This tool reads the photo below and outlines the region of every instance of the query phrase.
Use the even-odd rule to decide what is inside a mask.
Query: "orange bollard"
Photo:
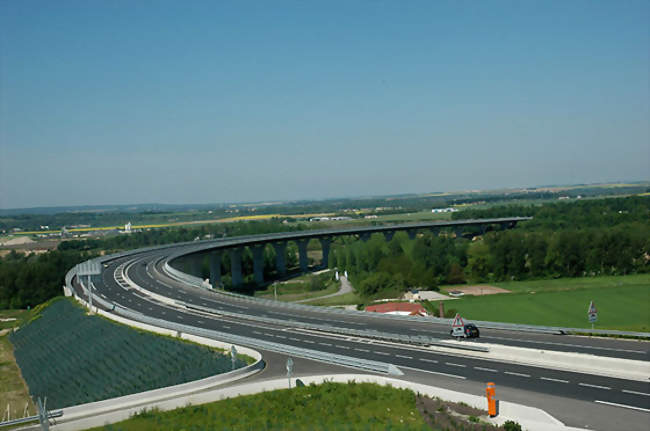
[[[486,394],[488,405],[488,412],[490,417],[494,417],[497,416],[497,402],[495,392],[495,384],[492,382],[488,382],[486,389]]]

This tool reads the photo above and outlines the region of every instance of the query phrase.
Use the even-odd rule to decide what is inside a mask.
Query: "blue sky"
[[[648,1],[572,1],[342,1],[302,2],[206,1],[1,1],[0,12],[0,208],[58,205],[161,202],[172,203],[278,200],[646,179],[650,178]]]

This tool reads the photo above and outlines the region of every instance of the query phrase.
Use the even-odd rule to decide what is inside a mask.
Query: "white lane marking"
[[[197,322],[201,324],[205,322],[202,320],[197,320]]]
[[[263,334],[270,337],[274,337],[274,335],[273,334],[265,333]]]
[[[288,337],[281,335],[276,335],[277,338],[285,339]]]
[[[223,325],[223,328],[227,329],[231,329],[231,327],[229,326]]]
[[[400,358],[409,359],[413,359],[413,357],[409,356],[396,354],[395,356]]]
[[[445,362],[446,365],[458,367],[465,368],[466,366],[467,365],[459,364],[455,363]]]
[[[344,349],[348,349],[349,351],[350,347],[345,346],[341,345],[335,345],[335,347]]]
[[[311,344],[315,344],[315,343],[314,341],[306,340],[302,340],[303,342]]]
[[[528,377],[532,377],[528,374],[514,372],[506,371],[505,370],[504,374],[515,375],[513,376]]]
[[[631,394],[647,396],[650,396],[650,394],[648,393],[639,392],[635,391],[627,390],[623,389],[622,392]]]
[[[426,373],[439,375],[454,378],[466,380],[467,378],[463,376],[457,375],[441,372],[426,370],[418,368],[411,367],[405,366],[400,365],[399,368],[402,368],[417,371]]]
[[[436,360],[429,359],[423,358],[419,358],[420,361],[428,362],[433,363],[438,363],[438,361]]]
[[[543,341],[520,339],[504,337],[492,336],[486,336],[485,339],[495,339],[509,341],[515,341],[528,343],[535,344],[543,344],[560,346],[569,347],[573,347],[596,350],[603,350],[621,352],[635,353],[642,354],[646,354],[647,351],[632,350],[626,349],[621,349],[595,346],[585,345],[566,343]]]
[[[386,356],[390,356],[390,353],[375,351],[374,353]]]
[[[611,388],[610,387],[595,385],[581,382],[577,384],[581,386],[607,390],[611,390]]]
[[[494,372],[498,372],[498,370],[489,368],[481,367],[479,367],[475,366],[474,369],[482,371]]]
[[[326,346],[330,346],[331,347],[332,345],[333,344],[320,342],[318,344]]]
[[[540,377],[541,380],[557,382],[564,383],[569,383],[569,381],[567,380],[559,379],[544,377]]]
[[[355,348],[354,350],[364,352],[370,352],[370,350],[366,349]]]
[[[609,405],[617,407],[621,407],[624,408],[637,410],[645,412],[650,412],[650,409],[641,408],[639,407],[616,403],[598,400],[593,401],[602,404]]]
[[[251,331],[255,334],[262,335],[262,333],[258,331]]]
[[[293,337],[289,337],[289,340],[296,341],[302,341],[298,339]]]

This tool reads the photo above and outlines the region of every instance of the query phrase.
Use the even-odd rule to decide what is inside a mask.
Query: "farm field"
[[[650,274],[626,276],[572,278],[500,283],[492,284],[508,290],[512,293],[477,296],[465,296],[452,301],[446,301],[445,308],[455,309],[468,319],[499,321],[503,322],[583,328],[592,327],[587,318],[588,303],[593,300],[598,310],[598,319],[594,328],[649,332],[650,325]],[[446,291],[454,290],[454,286],[446,286],[440,290]],[[437,308],[437,302],[432,304]]]
[[[49,407],[54,409],[96,401],[183,383],[230,371],[232,367],[230,357],[216,350],[171,338],[148,333],[117,324],[98,316],[87,316],[83,308],[69,299],[57,298],[35,315],[29,323],[10,335],[9,339],[15,348],[15,357],[33,399],[47,396]],[[241,367],[247,364],[240,358],[236,366]]]

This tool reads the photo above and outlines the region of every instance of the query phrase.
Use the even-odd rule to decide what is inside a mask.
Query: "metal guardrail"
[[[39,421],[41,419],[40,415],[28,416],[30,417],[19,418],[3,422],[0,422],[0,427],[4,427],[23,424]],[[63,410],[59,410],[57,411],[53,411],[48,413],[48,419],[51,419],[63,416]]]
[[[421,322],[425,319],[432,322],[451,325],[454,319],[441,318],[429,316],[411,316],[371,313],[361,311],[330,307],[325,310],[321,307],[304,304],[291,303],[260,298],[220,290],[208,289],[211,291],[222,295],[226,295],[247,302],[253,302],[269,306],[300,310],[311,312],[323,312],[389,319]],[[612,335],[645,338],[650,338],[650,332],[639,332],[599,329],[581,328],[572,328],[521,324],[487,321],[471,320],[482,328],[491,329],[508,330],[520,332],[530,332],[562,335],[569,334]],[[185,273],[174,268],[166,262],[164,268],[167,273],[178,281],[188,284],[194,287],[205,289],[201,279],[190,274]]]
[[[356,368],[379,373],[394,375],[403,375],[400,370],[392,364],[324,352],[247,337],[176,323],[144,315],[94,295],[93,299],[94,303],[108,311],[131,320],[174,331],[213,339],[234,344],[248,346],[318,361]],[[82,285],[85,294],[87,294],[87,288]],[[73,289],[73,285],[68,285],[69,289]],[[72,280],[73,276],[68,279]]]
[[[438,338],[434,338],[420,335],[414,336],[382,332],[373,330],[361,330],[309,323],[292,320],[285,320],[248,314],[244,314],[215,309],[188,303],[184,301],[173,300],[174,304],[187,309],[215,315],[221,315],[244,320],[250,320],[263,323],[281,326],[285,326],[289,325],[302,329],[333,333],[364,338],[369,338],[405,344],[416,344],[421,345],[451,347],[455,349],[488,352],[488,347],[471,344],[451,345],[443,342]],[[171,267],[168,267],[180,278],[185,282],[190,283],[196,287],[203,287],[202,283],[199,278],[183,273]],[[149,292],[140,287],[145,294]],[[277,301],[271,301],[274,305],[278,303]],[[313,310],[314,306],[308,309]],[[124,274],[123,278],[128,278]]]

